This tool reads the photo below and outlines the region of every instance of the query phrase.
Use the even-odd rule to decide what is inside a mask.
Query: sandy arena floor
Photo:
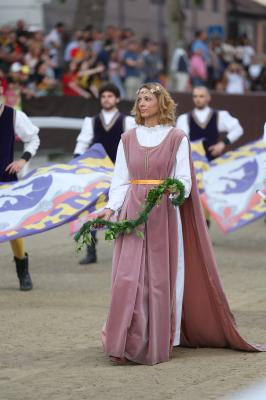
[[[103,354],[100,339],[100,331],[107,312],[110,281],[112,245],[101,240],[99,246],[99,264],[87,267],[80,267],[67,226],[27,239],[27,248],[30,255],[31,271],[35,286],[32,292],[24,293],[19,291],[8,243],[1,245],[0,271],[1,275],[0,292],[0,400],[80,400],[84,399],[107,400],[132,399],[157,400],[165,399],[196,400],[220,399],[224,395],[246,386],[254,380],[259,380],[266,377],[266,354],[250,354],[227,350],[178,348],[170,362],[151,367],[131,365],[127,366],[112,366]],[[224,236],[214,227],[211,231],[219,264],[220,272],[232,309],[235,314],[242,333],[251,341],[266,344],[266,225],[261,220],[246,228],[228,236]]]

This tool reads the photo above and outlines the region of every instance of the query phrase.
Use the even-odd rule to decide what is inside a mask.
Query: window
[[[196,6],[199,10],[203,10],[205,7],[205,0],[194,0],[196,4]]]

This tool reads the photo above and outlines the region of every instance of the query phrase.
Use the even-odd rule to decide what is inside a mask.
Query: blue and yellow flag
[[[74,159],[66,164],[54,164],[38,168],[27,175],[23,180],[12,183],[0,185],[0,242],[6,241],[39,233],[52,229],[74,220],[84,211],[91,213],[103,207],[106,203],[113,171],[113,164],[106,154],[104,149],[100,144],[96,144],[89,149],[84,155]]]
[[[213,219],[217,222],[219,226],[225,233],[234,231],[266,215],[266,206],[256,192],[259,188],[262,192],[266,193],[266,184],[264,166],[266,155],[266,149],[263,140],[259,140],[241,147],[236,150],[230,151],[209,163],[209,170],[200,171],[201,198],[205,207],[208,209]],[[196,151],[194,148],[193,157],[197,172],[198,172],[197,163],[195,156]]]

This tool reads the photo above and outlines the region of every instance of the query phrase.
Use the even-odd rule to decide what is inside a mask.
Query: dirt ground
[[[101,240],[99,244],[99,263],[88,267],[79,266],[73,243],[66,226],[46,233],[27,238],[27,250],[30,255],[30,262],[34,288],[32,292],[19,292],[10,250],[8,243],[1,245],[0,274],[0,400],[77,400],[88,399],[107,400],[132,399],[156,400],[167,399],[196,400],[221,399],[224,395],[246,386],[252,382],[266,377],[266,354],[249,354],[230,350],[177,348],[170,362],[151,367],[134,365],[120,366],[112,366],[103,353],[100,340],[100,331],[106,316],[109,296],[112,245]],[[250,340],[266,344],[266,226],[261,220],[234,234],[223,236],[214,226],[211,231],[221,275],[232,309],[236,316],[242,334]]]

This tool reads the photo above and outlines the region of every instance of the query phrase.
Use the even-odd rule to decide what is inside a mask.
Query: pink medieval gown
[[[229,348],[246,351],[266,351],[265,347],[248,343],[240,336],[221,284],[212,247],[201,206],[191,156],[188,152],[192,183],[191,194],[180,208],[181,224],[178,224],[178,214],[166,194],[160,205],[152,210],[148,222],[141,228],[145,236],[144,240],[133,233],[121,236],[116,240],[113,259],[111,299],[108,317],[102,332],[102,339],[105,352],[108,356],[128,359],[137,363],[150,365],[168,361],[174,344],[190,347],[206,347]],[[135,128],[122,134],[122,143],[130,179],[139,180],[145,179],[160,180],[171,176],[179,146],[185,135],[182,131],[169,127],[168,132],[157,146],[147,147],[140,145]],[[119,218],[135,219],[151,186],[140,184],[133,184],[126,188],[123,204]],[[179,253],[182,249],[178,244],[182,236],[185,269],[184,278],[178,266]],[[182,308],[177,305],[177,290],[182,298]],[[178,289],[179,280],[184,279],[183,290]],[[181,329],[177,338],[177,329]],[[178,225],[182,226],[181,233]]]

